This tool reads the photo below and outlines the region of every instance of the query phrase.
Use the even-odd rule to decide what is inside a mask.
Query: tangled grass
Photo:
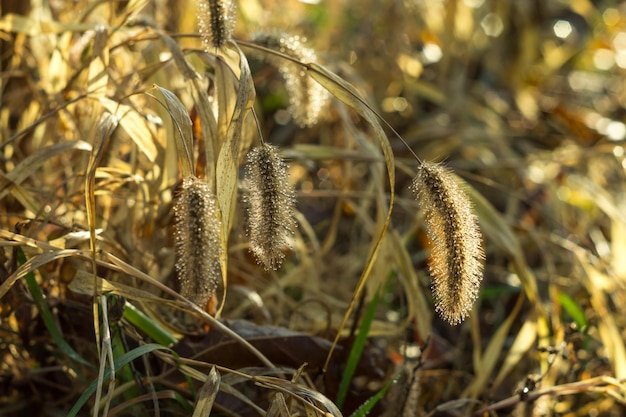
[[[183,0],[133,0],[125,2],[79,0],[74,2],[2,2],[1,33],[0,189],[0,415],[42,415],[364,415],[399,416],[428,415],[622,415],[626,406],[626,262],[624,179],[624,46],[626,11],[619,5],[545,2],[415,1],[305,2],[241,1],[235,10],[230,2]],[[449,326],[469,311],[445,312],[455,294],[431,295],[428,263],[437,283],[442,250],[428,238],[428,194],[438,210],[443,186],[416,200],[410,188],[420,169],[444,159],[443,184],[459,184],[466,222],[477,218],[484,240],[484,276],[479,291],[473,280],[459,305],[474,304],[468,318],[458,326]],[[272,253],[268,269],[257,263],[242,187],[248,150],[271,145],[286,190],[295,189],[294,219],[270,219],[281,238],[262,242]],[[207,217],[212,237],[177,253],[176,212]],[[184,177],[202,181],[193,201],[213,201],[215,210],[183,212]],[[473,226],[454,238],[445,226],[444,249],[479,233]],[[201,261],[211,251],[210,266],[192,263],[176,268],[186,252]],[[255,41],[254,33],[282,33],[277,41]],[[278,214],[280,202],[267,197],[265,209]],[[197,29],[196,10],[213,13]],[[209,287],[193,279],[210,271]],[[479,241],[470,259],[480,259]]]

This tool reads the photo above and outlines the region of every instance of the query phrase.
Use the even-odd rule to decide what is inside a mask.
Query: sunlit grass
[[[34,2],[8,6],[0,19],[2,50],[0,126],[0,381],[0,415],[126,413],[137,415],[185,415],[210,409],[216,415],[352,414],[362,404],[376,405],[369,415],[471,414],[618,415],[626,404],[626,257],[624,84],[626,17],[618,6],[544,4],[540,9],[517,1],[310,2],[240,1],[232,34],[240,49],[206,50],[196,26],[196,1],[81,2]],[[450,326],[436,315],[427,262],[430,248],[421,207],[409,188],[420,167],[412,152],[425,161],[440,162],[464,179],[484,238],[485,276],[469,317],[460,326]],[[291,248],[282,244],[280,269],[266,271],[251,254],[240,184],[248,149],[261,144],[260,134],[289,163],[288,182],[296,190],[295,232]],[[220,207],[219,285],[202,310],[181,297],[176,268],[173,209],[184,177],[192,174],[205,181]],[[298,119],[293,89],[277,62],[308,59],[288,51],[286,58],[252,46],[253,33],[275,29],[305,38],[318,63],[305,66],[290,61],[289,69],[335,96],[310,120]],[[111,303],[102,309],[103,295],[125,299],[118,312]],[[380,114],[407,141],[410,151],[376,115]],[[122,370],[113,386],[109,370]],[[328,358],[335,337],[340,342]],[[341,379],[347,366],[352,377]],[[375,312],[366,308],[377,299]]]

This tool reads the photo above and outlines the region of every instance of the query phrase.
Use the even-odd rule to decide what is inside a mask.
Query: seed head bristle
[[[205,182],[194,176],[189,176],[183,180],[182,187],[174,207],[175,221],[175,240],[177,256],[176,267],[181,286],[181,295],[203,307],[215,292],[221,277],[220,261],[221,249],[220,240],[221,224],[218,207],[209,187]]]
[[[211,53],[210,47],[219,49],[226,45],[231,40],[234,24],[234,19],[235,5],[234,0],[198,0],[198,12],[197,16],[199,29],[206,51]]]
[[[311,127],[317,123],[321,113],[329,98],[328,92],[312,78],[307,75],[306,71],[296,64],[274,56],[265,56],[267,60],[277,66],[285,81],[290,102],[288,110],[295,121],[302,127]],[[252,36],[255,43],[268,48],[274,49],[303,63],[312,63],[318,61],[315,51],[305,45],[306,38],[296,35],[289,35],[282,32],[274,31],[272,32],[260,32]]]
[[[285,257],[284,249],[291,249],[296,225],[294,217],[295,193],[288,181],[287,166],[280,156],[276,147],[267,144],[263,144],[249,151],[245,175],[245,184],[247,191],[244,198],[247,204],[248,226],[248,233],[251,245],[251,250],[259,263],[263,265],[266,270],[276,270],[281,266]]]
[[[429,267],[437,310],[443,319],[454,325],[461,323],[469,313],[477,297],[483,273],[484,252],[482,246],[482,240],[477,217],[473,212],[471,202],[452,174],[440,165],[431,163],[423,163],[412,183],[412,187],[424,212],[428,235],[432,243],[432,250],[429,260]]]

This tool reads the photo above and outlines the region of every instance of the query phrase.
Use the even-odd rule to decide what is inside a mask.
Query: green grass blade
[[[58,327],[46,302],[40,287],[36,280],[33,272],[28,272],[24,278],[38,311],[41,316],[45,326],[53,340],[62,352],[76,362],[92,367],[94,366],[83,358],[67,343]],[[26,262],[26,258],[21,248],[17,248],[17,253],[18,261],[21,265]]]
[[[146,354],[156,350],[170,350],[168,348],[158,344],[148,344],[136,348],[120,357],[114,361],[114,368],[116,372],[132,361]],[[96,390],[98,383],[98,379],[96,378],[83,393],[69,412],[66,417],[75,417],[82,407]],[[107,380],[110,376],[110,371],[108,367],[104,372],[103,380]]]
[[[396,377],[391,380],[380,390],[376,394],[371,397],[356,410],[349,417],[363,417],[367,415],[373,408],[384,396],[390,388],[399,378],[400,374],[399,373]]]
[[[559,292],[557,297],[559,302],[564,309],[571,317],[577,325],[579,330],[584,331],[587,327],[588,323],[584,312],[578,304],[568,295],[564,293]]]
[[[165,346],[170,346],[176,343],[177,341],[175,337],[162,327],[151,319],[129,302],[127,302],[124,307],[123,317],[135,327],[143,332],[158,344]]]
[[[380,289],[375,293],[374,297],[368,306],[364,316],[357,335],[352,346],[340,384],[337,396],[336,404],[339,409],[342,408],[355,371],[365,346],[369,332],[379,300],[380,293]]]

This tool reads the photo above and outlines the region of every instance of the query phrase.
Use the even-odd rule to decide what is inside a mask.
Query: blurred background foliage
[[[487,258],[481,297],[470,320],[452,328],[433,315],[426,269],[426,243],[417,204],[407,188],[418,164],[400,141],[390,136],[397,163],[397,198],[391,230],[403,249],[386,242],[368,297],[392,268],[399,274],[387,282],[373,329],[365,369],[358,371],[344,411],[352,411],[404,366],[411,370],[424,346],[417,382],[405,385],[420,392],[412,415],[465,415],[470,408],[494,415],[623,415],[626,402],[626,202],[624,196],[626,160],[626,5],[616,1],[374,0],[349,1],[240,0],[234,37],[245,41],[257,30],[275,28],[306,37],[321,63],[355,85],[423,160],[443,161],[471,185],[485,238]],[[178,179],[176,160],[168,148],[166,115],[144,93],[155,83],[175,92],[194,114],[191,99],[166,47],[154,33],[171,33],[198,69],[202,67],[199,38],[181,35],[196,32],[195,0],[115,1],[1,1],[0,224],[5,242],[0,283],[16,269],[11,232],[49,244],[60,236],[80,247],[84,240],[67,233],[86,228],[82,186],[88,154],[78,141],[92,137],[98,107],[91,98],[110,98],[109,111],[120,104],[128,105],[138,124],[113,138],[98,178],[102,250],[115,254],[140,270],[175,287],[170,225],[172,194]],[[302,217],[295,258],[279,273],[264,274],[246,252],[241,223],[236,228],[224,317],[278,326],[330,339],[349,301],[370,245],[375,211],[371,206],[377,178],[371,170],[381,159],[361,144],[368,127],[335,102],[315,128],[303,129],[294,124],[285,110],[289,100],[278,72],[244,48],[249,57],[258,97],[256,106],[266,141],[281,146],[290,163]],[[0,406],[16,415],[25,410],[43,414],[66,411],[84,387],[55,355],[27,291],[17,286],[1,299],[0,352]],[[89,321],[75,320],[78,313],[91,313],[88,301],[66,289],[76,265],[60,261],[38,271],[38,278],[59,323],[79,352],[96,362],[93,350],[81,344],[93,334]],[[305,339],[294,340],[281,348],[304,352],[305,360],[321,367],[320,353]],[[333,398],[342,364],[336,364],[318,390]],[[375,414],[401,414],[393,398],[407,398],[400,388]],[[524,396],[542,390],[547,394],[527,404]],[[99,39],[97,24],[110,28],[110,36]],[[512,403],[497,410],[489,407],[509,397]],[[398,253],[411,255],[402,267]],[[183,349],[192,349],[194,340],[185,339]]]

